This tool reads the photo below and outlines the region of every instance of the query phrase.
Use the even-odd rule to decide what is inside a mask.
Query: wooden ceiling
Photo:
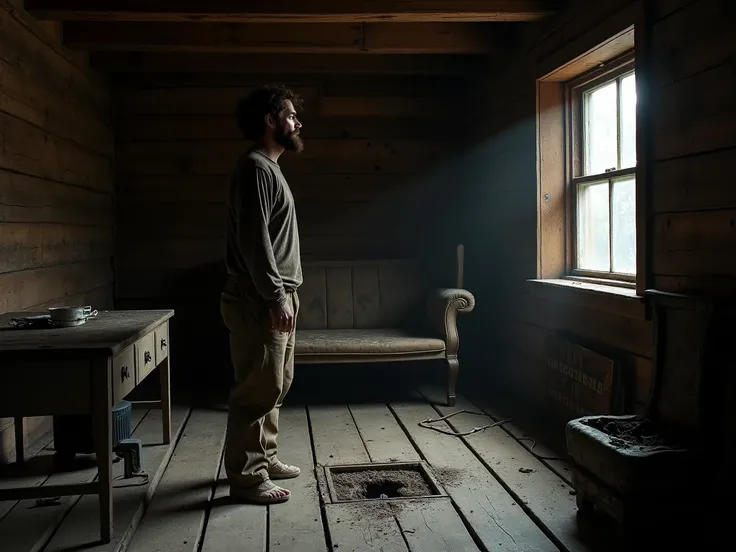
[[[164,68],[195,56],[206,69],[213,53],[225,54],[232,64],[243,65],[236,60],[246,54],[250,60],[276,55],[302,58],[308,55],[333,55],[350,58],[356,55],[407,58],[405,63],[420,62],[419,57],[451,57],[461,62],[463,58],[503,54],[509,29],[550,16],[560,6],[560,0],[25,0],[25,9],[38,20],[62,22],[64,43],[71,49],[92,52],[96,67],[116,71],[139,66]]]

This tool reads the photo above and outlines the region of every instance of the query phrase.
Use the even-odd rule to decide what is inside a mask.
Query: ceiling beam
[[[267,74],[288,74],[385,75],[447,75],[460,76],[479,71],[487,64],[487,57],[478,55],[389,55],[357,56],[349,54],[291,54],[287,55],[269,54],[205,53],[91,52],[90,63],[94,69],[107,73],[171,73],[184,74],[188,73]]]
[[[92,51],[208,52],[265,53],[444,54],[488,54],[502,48],[503,32],[493,25],[474,23],[437,23],[301,24],[262,23],[258,24],[204,23],[100,22],[66,22],[63,28],[64,43],[68,48]]]
[[[92,21],[227,22],[250,23],[259,22],[282,23],[306,22],[319,23],[397,22],[518,22],[538,20],[552,14],[560,4],[558,0],[295,0],[43,0],[25,0],[25,9],[38,19],[61,21]]]

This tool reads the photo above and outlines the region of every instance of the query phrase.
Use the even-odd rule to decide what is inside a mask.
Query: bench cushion
[[[445,343],[441,339],[429,337],[415,336],[399,329],[342,329],[320,330],[305,330],[297,329],[296,335],[295,354],[302,356],[312,355],[316,356],[377,355],[384,355],[388,356],[405,354],[409,355],[414,354],[441,353],[445,350]]]

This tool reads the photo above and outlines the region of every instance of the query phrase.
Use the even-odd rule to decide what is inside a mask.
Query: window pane
[[[613,272],[636,274],[636,225],[635,202],[635,177],[613,182],[612,203],[613,244],[612,248]]]
[[[605,172],[608,169],[614,169],[618,167],[618,135],[617,112],[617,85],[615,80],[584,95],[584,145],[585,175]]]
[[[577,238],[577,265],[579,269],[609,272],[610,268],[609,239],[609,186],[607,181],[602,183],[579,185],[578,190]]]
[[[636,93],[635,76],[633,73],[621,79],[621,168],[627,168],[636,166]]]

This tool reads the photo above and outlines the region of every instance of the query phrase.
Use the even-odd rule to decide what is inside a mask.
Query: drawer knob
[[[121,369],[121,381],[124,381],[130,377],[128,368],[127,366],[123,366]]]
[[[165,348],[167,346],[167,342],[165,338],[162,338],[160,342],[161,344],[161,348]]]
[[[144,364],[151,362],[152,358],[151,354],[149,351],[145,351],[144,354]]]

